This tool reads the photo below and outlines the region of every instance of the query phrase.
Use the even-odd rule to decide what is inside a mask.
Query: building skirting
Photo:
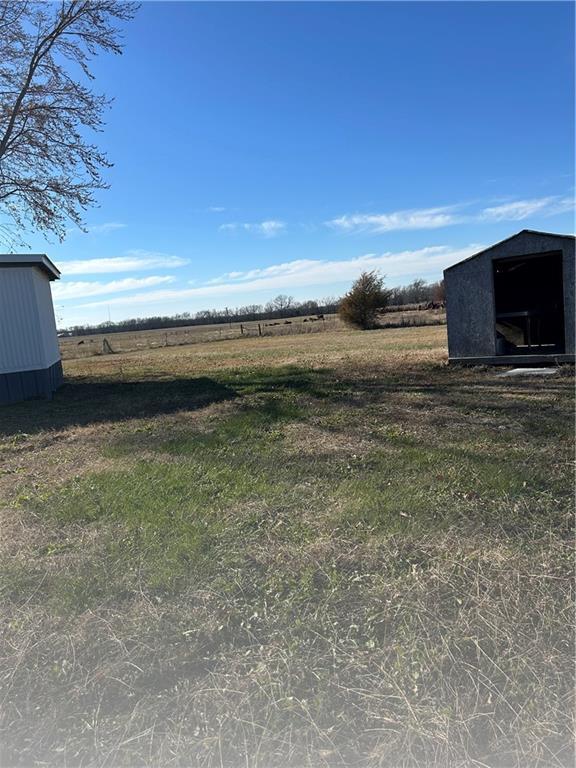
[[[511,366],[534,365],[544,365],[575,364],[575,354],[561,353],[563,354],[545,354],[523,355],[505,355],[478,357],[450,357],[448,363],[472,366],[481,365],[502,365]]]
[[[4,373],[0,374],[0,404],[13,403],[37,397],[50,399],[53,393],[63,382],[62,361],[58,361],[51,366],[45,369]]]

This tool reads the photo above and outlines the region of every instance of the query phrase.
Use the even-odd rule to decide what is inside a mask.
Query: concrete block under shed
[[[539,368],[528,368],[524,367],[522,368],[516,368],[498,373],[498,377],[536,376],[550,376],[558,374],[558,369],[553,367]]]

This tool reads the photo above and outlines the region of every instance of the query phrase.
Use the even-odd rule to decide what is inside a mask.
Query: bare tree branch
[[[0,0],[0,212],[20,231],[31,225],[42,232],[64,238],[68,220],[81,228],[83,211],[95,204],[95,192],[107,187],[101,172],[111,165],[103,152],[85,140],[85,130],[102,131],[104,111],[111,102],[103,96],[93,93],[88,86],[93,77],[88,64],[100,52],[122,53],[122,46],[118,25],[131,19],[138,6],[114,0],[63,0],[60,4],[14,0]],[[79,66],[85,83],[73,78],[66,68],[70,64]],[[4,232],[13,228],[4,224],[0,229],[0,241],[5,240]]]

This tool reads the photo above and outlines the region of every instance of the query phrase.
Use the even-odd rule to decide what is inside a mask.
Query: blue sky
[[[99,196],[100,207],[87,213],[88,234],[72,230],[63,245],[29,237],[31,248],[47,252],[62,270],[63,279],[52,287],[60,325],[161,314],[264,302],[281,292],[303,299],[341,294],[364,268],[379,268],[392,286],[417,278],[438,279],[444,267],[523,228],[573,233],[574,103],[574,6],[569,3],[471,3],[145,3],[125,32],[126,49],[123,57],[103,57],[95,62],[96,88],[116,98],[98,142],[115,164],[107,176],[112,188]]]

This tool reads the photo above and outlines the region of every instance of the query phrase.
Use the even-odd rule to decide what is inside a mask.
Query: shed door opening
[[[562,253],[549,253],[542,255],[493,261],[496,322],[496,347],[498,355],[529,354],[552,354],[564,352],[564,312]]]

